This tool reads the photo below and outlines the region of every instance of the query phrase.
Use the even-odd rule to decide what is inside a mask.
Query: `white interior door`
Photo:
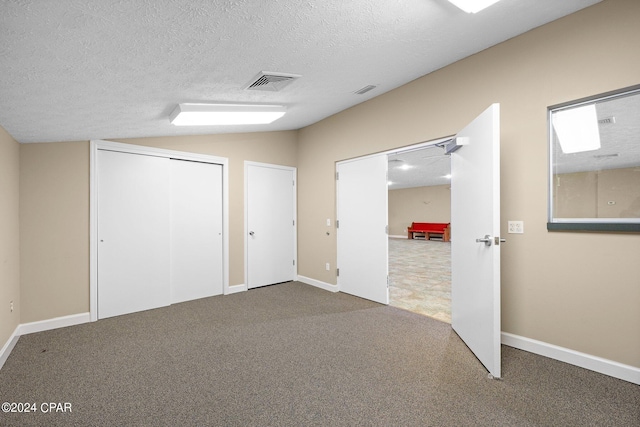
[[[98,317],[103,318],[170,305],[169,259],[169,221],[170,217],[169,200],[169,159],[110,151],[98,150],[97,174],[98,184]]]
[[[273,165],[251,163],[247,162],[245,166],[246,176],[246,245],[247,285],[249,289],[262,286],[294,280],[296,275],[295,232],[295,185],[296,177],[295,168]]]
[[[497,378],[501,376],[500,349],[500,236],[500,104],[493,104],[470,124],[457,134],[458,142],[465,144],[451,155],[452,176],[451,181],[451,208],[452,308],[452,327],[492,375]],[[479,242],[475,239],[487,240]]]
[[[337,165],[338,178],[337,183],[337,210],[339,225],[337,232],[337,258],[339,271],[338,282],[340,291],[385,304],[389,304],[388,279],[388,245],[387,222],[388,212],[387,155],[378,155],[365,158],[342,162]]]
[[[222,165],[190,161],[171,159],[171,303],[175,303],[223,294],[223,236],[222,195]]]

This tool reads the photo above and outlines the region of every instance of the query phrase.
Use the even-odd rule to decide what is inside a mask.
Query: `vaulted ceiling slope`
[[[40,142],[299,129],[524,32],[599,2],[595,0],[503,0],[477,14],[467,14],[445,0],[268,0],[5,0],[0,5],[0,124],[19,142]],[[283,103],[289,112],[271,125],[204,127],[174,127],[167,117],[178,103],[216,102]],[[300,78],[279,91],[248,91],[243,88],[261,71],[300,74]],[[363,95],[353,93],[368,85],[377,86]]]

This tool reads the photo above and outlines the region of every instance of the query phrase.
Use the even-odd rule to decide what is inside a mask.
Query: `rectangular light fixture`
[[[554,128],[563,153],[575,153],[596,150],[601,148],[598,120],[595,103],[584,106],[565,110],[555,111],[552,114],[552,123]]]
[[[476,13],[498,2],[500,0],[450,0],[448,1],[464,11],[468,13]]]
[[[183,104],[178,104],[170,115],[170,121],[173,125],[182,126],[236,125],[265,124],[270,123],[282,117],[286,113],[286,109],[283,105],[243,104],[227,104],[223,103],[215,104],[194,104],[187,103]]]

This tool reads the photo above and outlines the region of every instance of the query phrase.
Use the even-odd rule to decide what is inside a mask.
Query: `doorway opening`
[[[451,245],[449,237],[451,228],[451,202],[450,185],[451,171],[450,156],[445,153],[443,146],[449,140],[436,142],[430,145],[407,148],[388,154],[388,211],[389,233],[389,301],[392,306],[428,316],[447,323],[451,323]],[[426,232],[412,231],[412,224],[422,224],[414,229],[423,228]],[[448,226],[446,233],[441,229]]]

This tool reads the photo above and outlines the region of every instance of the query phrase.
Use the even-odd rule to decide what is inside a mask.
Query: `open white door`
[[[501,377],[500,324],[500,135],[499,104],[493,104],[456,136],[457,142],[461,147],[451,155],[452,176],[451,180],[452,234],[451,240],[452,276],[452,327],[494,378]]]
[[[296,169],[291,167],[245,162],[246,198],[246,279],[248,289],[294,280],[297,274],[296,259],[296,237],[295,228],[296,206]]]
[[[337,258],[339,271],[338,282],[340,291],[384,304],[389,304],[388,281],[388,248],[387,219],[388,213],[387,156],[383,154],[364,158],[337,163],[337,200],[338,227],[337,234]]]

